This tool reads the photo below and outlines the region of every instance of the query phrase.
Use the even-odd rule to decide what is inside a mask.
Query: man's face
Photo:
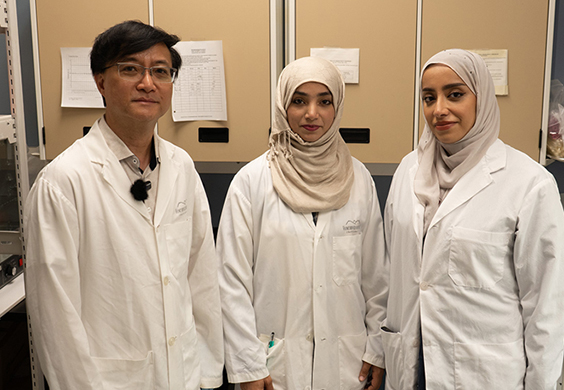
[[[111,66],[102,73],[94,76],[98,88],[106,101],[106,120],[111,128],[138,126],[148,126],[153,127],[159,118],[164,115],[170,107],[173,87],[173,83],[159,83],[154,80],[147,69],[141,80],[137,81],[126,80],[119,76],[117,66]],[[159,43],[144,51],[121,58],[118,62],[123,62],[137,64],[147,67],[158,66],[172,66],[170,53],[166,45]]]

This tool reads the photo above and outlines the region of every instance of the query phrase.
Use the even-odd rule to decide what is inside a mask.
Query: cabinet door
[[[41,82],[41,95],[43,106],[43,113],[45,132],[46,159],[52,159],[83,135],[83,127],[92,125],[96,119],[104,113],[104,109],[78,108],[61,108],[61,79],[62,75],[60,47],[91,47],[96,36],[108,28],[125,20],[134,19],[148,23],[148,0],[105,0],[87,1],[65,0],[36,0],[39,55]]]
[[[341,128],[370,128],[370,144],[348,144],[352,154],[365,163],[399,163],[402,157],[412,150],[413,134],[417,0],[378,1],[368,0],[343,1],[339,0],[296,0],[296,58],[308,56],[311,48],[333,47],[350,48],[360,48],[360,73],[359,84],[346,84],[345,107],[341,124]]]
[[[264,0],[249,0],[242,2],[215,0],[198,1],[192,0],[171,3],[171,1],[154,0],[155,25],[180,36],[183,41],[198,41],[219,40],[223,41],[227,108],[227,121],[208,121],[174,122],[169,112],[159,120],[159,132],[166,139],[187,150],[195,161],[210,162],[231,162],[250,161],[267,150],[270,124],[270,75],[269,2]],[[229,143],[201,143],[198,139],[198,131],[199,127],[227,127],[229,131]]]
[[[501,113],[501,123],[500,138],[506,143],[526,153],[537,161],[539,157],[539,132],[541,128],[547,20],[549,0],[521,1],[499,1],[483,0],[463,1],[441,0],[423,0],[422,25],[422,64],[439,51],[451,48],[474,49],[508,49],[508,75],[509,95],[497,97]]]

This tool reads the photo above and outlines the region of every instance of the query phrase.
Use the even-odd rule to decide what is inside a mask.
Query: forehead
[[[127,61],[143,63],[160,64],[166,64],[170,65],[172,61],[170,51],[167,46],[163,43],[159,43],[143,51],[131,54],[126,55],[120,58],[121,62]]]
[[[311,95],[316,95],[329,93],[330,95],[330,91],[327,86],[321,83],[317,82],[307,82],[302,84],[297,87],[294,93],[297,93]]]
[[[457,73],[448,66],[441,64],[434,64],[425,69],[422,78],[422,88],[438,88],[449,85],[458,84],[463,84],[464,87],[467,87],[463,80],[459,77]]]

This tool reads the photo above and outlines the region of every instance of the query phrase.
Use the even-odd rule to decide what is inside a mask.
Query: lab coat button
[[[421,282],[420,285],[420,289],[424,291],[428,289],[429,288],[429,284],[426,282]]]
[[[313,339],[313,338],[312,334],[308,334],[306,337],[307,342],[308,341],[312,341]]]
[[[164,278],[164,284],[165,286],[169,284],[170,281],[169,280],[168,276]]]
[[[175,344],[176,338],[177,337],[171,337],[168,342],[169,346],[173,346]]]

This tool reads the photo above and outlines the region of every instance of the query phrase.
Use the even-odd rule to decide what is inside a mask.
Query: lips
[[[138,98],[140,99],[134,99],[135,102],[146,103],[156,103],[158,102],[152,99],[142,98]]]
[[[444,131],[448,130],[456,124],[456,122],[452,122],[442,121],[441,122],[437,122],[434,126],[436,130],[440,131]]]
[[[312,125],[303,125],[302,127],[308,131],[315,131],[320,128],[320,126]]]

